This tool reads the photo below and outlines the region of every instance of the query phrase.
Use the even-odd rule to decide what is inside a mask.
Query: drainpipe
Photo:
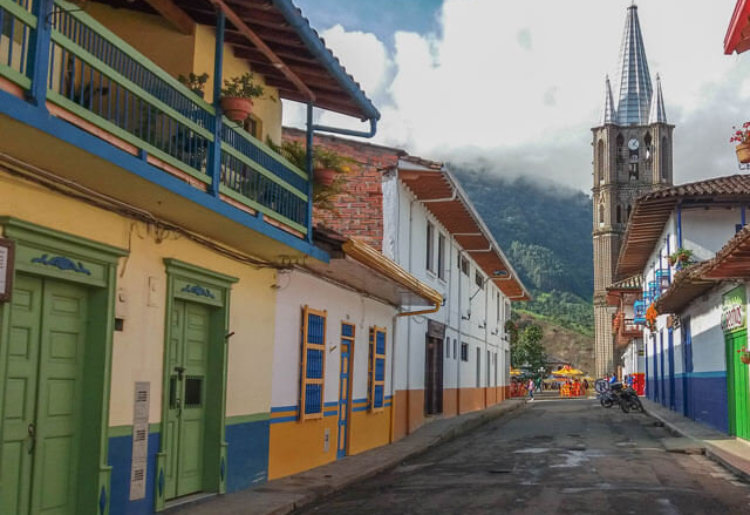
[[[682,217],[681,202],[677,206],[677,244],[678,248],[683,248],[682,227]]]
[[[668,233],[666,241],[666,246],[668,260],[671,254],[670,243],[671,235],[669,234]],[[668,263],[667,269],[668,273],[668,280],[671,284],[671,266],[669,266],[669,260]]]
[[[396,337],[397,321],[398,313],[392,317],[391,338],[391,375],[391,415],[389,433],[389,443],[393,443],[395,436],[396,399],[396,379],[395,372],[396,350]]]

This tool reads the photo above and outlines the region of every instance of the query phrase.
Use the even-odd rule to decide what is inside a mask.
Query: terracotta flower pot
[[[745,351],[745,352],[740,353],[740,359],[742,363],[747,365],[750,364],[750,352]]]
[[[315,181],[321,185],[327,187],[332,185],[335,179],[338,172],[334,169],[330,168],[317,168],[313,170],[313,176]]]
[[[750,142],[744,142],[736,146],[736,151],[739,162],[745,164],[750,162]]]
[[[253,103],[250,98],[228,97],[221,97],[221,106],[224,113],[230,120],[239,123],[244,122],[249,116],[252,110]]]

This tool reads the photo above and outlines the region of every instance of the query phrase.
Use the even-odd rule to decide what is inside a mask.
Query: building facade
[[[289,0],[280,0],[262,12],[278,29],[258,27],[247,10],[189,4],[155,13],[146,3],[86,2],[84,7],[60,0],[0,1],[0,219],[3,279],[0,312],[0,513],[22,514],[49,512],[64,514],[153,513],[193,498],[241,489],[267,479],[278,273],[296,262],[327,262],[330,256],[312,243],[312,180],[261,141],[280,141],[281,99],[316,98],[315,106],[374,120],[378,113]],[[252,72],[265,90],[248,122],[238,124],[222,116],[219,87],[224,79]],[[278,67],[284,46],[292,45],[327,82],[294,81],[296,63]],[[209,72],[208,91],[196,93],[176,77]],[[267,36],[263,52],[250,42],[258,31]]]
[[[620,75],[618,79],[618,95],[615,103],[609,78],[606,79],[604,108],[600,126],[593,129],[593,218],[595,349],[595,371],[598,378],[613,372],[616,362],[612,328],[613,308],[607,305],[607,287],[615,280],[614,273],[621,246],[624,230],[636,199],[644,193],[673,184],[672,141],[673,126],[667,123],[660,79],[657,75],[655,92],[652,84],[636,6],[632,5],[628,9],[620,56]]]
[[[508,397],[510,357],[509,343],[505,335],[505,322],[510,319],[511,303],[529,299],[529,294],[456,180],[442,164],[407,155],[404,151],[321,135],[316,143],[355,159],[357,171],[348,180],[347,191],[336,199],[336,214],[316,213],[320,221],[343,234],[359,237],[397,263],[417,279],[439,292],[445,299],[439,309],[398,320],[395,330],[394,398],[394,437],[399,438],[412,432],[439,413],[448,416],[485,408]],[[300,139],[301,131],[285,128],[285,138]]]
[[[743,243],[746,205],[750,200],[750,180],[745,176],[735,175],[667,188],[642,197],[637,203],[627,231],[617,270],[619,274],[628,275],[638,270],[643,286],[642,299],[635,301],[635,312],[645,313],[642,339],[645,353],[642,371],[646,374],[646,393],[649,398],[689,418],[729,434],[750,439],[750,413],[747,408],[748,367],[740,362],[741,352],[747,349],[746,313],[746,286],[743,281],[743,272],[737,273],[733,268],[738,261],[736,248]],[[677,258],[689,250],[689,259],[683,262]]]

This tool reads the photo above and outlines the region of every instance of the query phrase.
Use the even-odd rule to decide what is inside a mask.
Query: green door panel
[[[24,514],[29,513],[33,443],[29,433],[29,426],[35,422],[38,359],[43,285],[43,281],[18,274],[15,280],[11,308],[9,345],[3,416],[2,469],[1,474],[3,485],[0,500],[0,513]]]
[[[203,490],[203,467],[205,451],[205,399],[210,328],[210,309],[202,305],[175,300],[171,320],[171,338],[169,343],[168,370],[170,374],[170,384],[167,434],[165,435],[167,452],[166,495],[167,499]]]
[[[11,307],[11,332],[3,421],[2,476],[3,480],[2,513],[75,515],[78,472],[83,364],[87,315],[87,292],[84,288],[56,281],[33,278],[19,274],[16,279]]]
[[[747,331],[741,331],[726,336],[727,364],[728,408],[730,433],[744,439],[750,439],[750,381],[748,375],[748,366],[742,363],[739,352],[747,348]]]

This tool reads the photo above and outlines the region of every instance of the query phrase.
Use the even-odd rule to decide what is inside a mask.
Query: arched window
[[[603,225],[605,223],[604,214],[605,212],[604,205],[605,204],[601,203],[599,205],[599,221],[600,225]]]
[[[622,223],[622,219],[621,206],[619,205],[617,205],[616,210],[616,217],[617,223]]]
[[[617,138],[616,139],[616,146],[618,151],[620,151],[624,145],[624,137],[622,134],[618,134]]]
[[[652,142],[652,138],[649,131],[646,135],[644,138],[644,142],[647,148],[650,148]]]
[[[605,146],[603,140],[600,139],[597,145],[596,169],[595,184],[603,180],[604,180],[604,174]]]
[[[661,180],[667,180],[669,173],[668,174],[670,163],[670,157],[669,142],[666,136],[662,138],[660,160]]]

